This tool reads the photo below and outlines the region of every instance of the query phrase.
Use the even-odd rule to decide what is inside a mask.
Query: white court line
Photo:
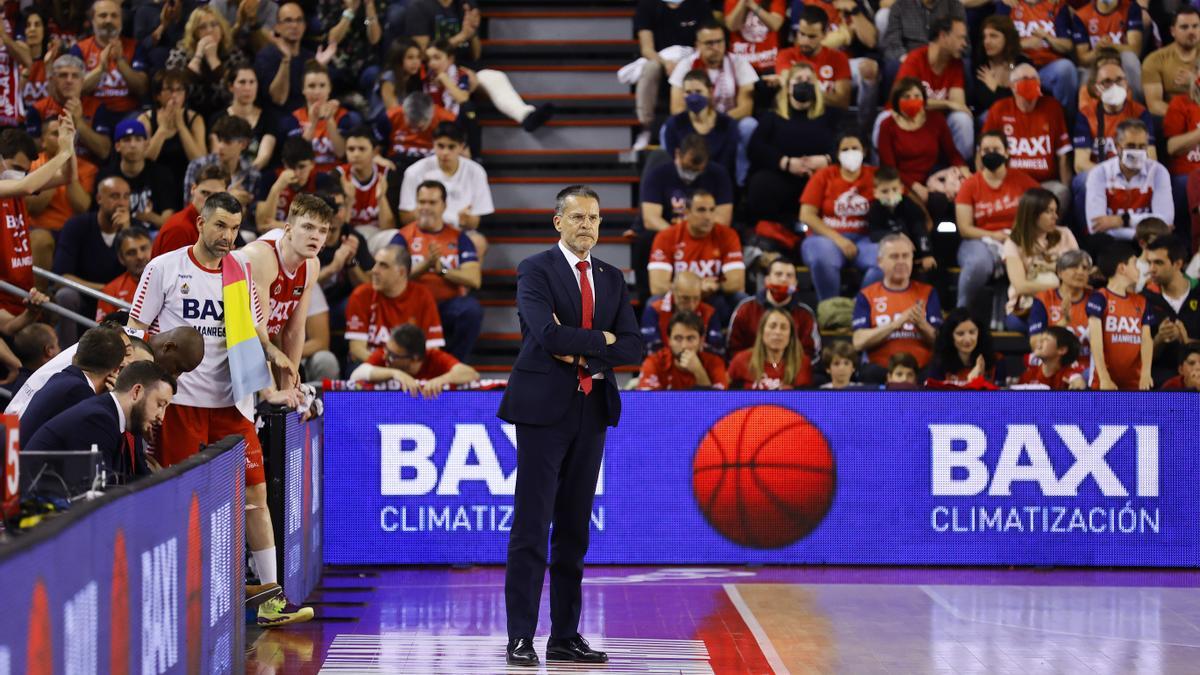
[[[748,626],[755,638],[761,651],[776,675],[791,675],[789,671],[767,635],[765,631],[739,593],[734,584],[723,584],[724,589],[746,625]]]

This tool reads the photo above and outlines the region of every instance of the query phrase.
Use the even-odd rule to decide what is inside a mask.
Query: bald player
[[[242,249],[243,256],[249,263],[260,304],[268,308],[264,323],[259,326],[260,332],[265,330],[270,341],[283,352],[291,364],[300,364],[306,339],[305,326],[313,291],[321,267],[316,255],[323,249],[334,215],[333,210],[322,198],[309,194],[300,194],[291,202],[284,228],[272,231]],[[280,388],[285,389],[295,386],[294,371],[279,369],[277,375]]]
[[[684,270],[676,273],[671,283],[670,290],[660,298],[647,304],[641,323],[641,333],[646,346],[646,356],[652,354],[662,348],[667,341],[669,324],[672,316],[678,312],[693,312],[699,315],[705,326],[705,334],[701,336],[705,341],[704,349],[719,356],[724,356],[725,341],[718,324],[714,319],[716,309],[702,300],[702,279],[693,272]]]

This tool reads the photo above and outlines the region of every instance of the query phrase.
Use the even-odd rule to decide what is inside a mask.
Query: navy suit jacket
[[[116,402],[110,394],[92,396],[60,413],[42,425],[24,445],[25,450],[57,451],[62,450],[89,450],[94,443],[99,448],[110,471],[122,476],[142,476],[150,473],[145,460],[144,450],[140,442],[135,442],[131,458],[130,450],[124,447],[124,435],[119,426],[120,421]]]
[[[592,329],[580,329],[582,314],[581,293],[573,271],[557,245],[551,249],[526,258],[518,267],[517,305],[523,342],[498,411],[498,416],[508,422],[543,426],[557,423],[565,416],[572,394],[578,389],[577,367],[556,359],[553,355],[583,355],[591,374],[604,373],[604,380],[595,382],[591,395],[606,395],[609,427],[619,422],[621,403],[617,383],[612,370],[615,366],[640,363],[643,349],[639,327],[629,299],[624,276],[620,268],[592,257],[595,302]],[[617,338],[614,344],[606,345],[602,331],[613,333]]]
[[[60,413],[80,402],[95,397],[96,393],[91,382],[83,371],[71,365],[48,379],[43,387],[31,399],[20,419],[20,440],[22,445],[36,433],[41,426]]]

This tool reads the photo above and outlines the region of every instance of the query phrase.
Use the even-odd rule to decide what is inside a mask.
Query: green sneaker
[[[274,627],[309,621],[314,617],[314,611],[308,607],[298,607],[289,612],[283,597],[275,597],[268,600],[258,607],[257,625],[262,628]]]

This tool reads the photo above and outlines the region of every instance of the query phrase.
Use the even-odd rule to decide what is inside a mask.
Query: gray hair
[[[426,124],[432,119],[434,103],[431,97],[426,93],[418,91],[412,93],[405,97],[402,103],[402,107],[406,120],[411,127],[420,127],[425,125],[416,123],[423,120]]]
[[[580,184],[575,184],[567,187],[558,192],[556,196],[555,207],[555,216],[562,216],[566,207],[566,200],[569,198],[588,198],[594,200],[599,203],[599,198],[594,189],[589,186]]]
[[[1116,128],[1115,139],[1117,143],[1121,142],[1128,132],[1133,131],[1140,131],[1144,133],[1149,133],[1147,126],[1140,118],[1129,118],[1118,124]]]
[[[411,271],[412,267],[412,259],[411,254],[407,248],[398,244],[389,244],[380,250],[392,256],[393,259],[397,266],[405,269]]]
[[[1057,273],[1061,274],[1064,270],[1085,266],[1090,269],[1093,265],[1092,257],[1086,251],[1080,250],[1071,250],[1062,254],[1057,261],[1055,269]]]
[[[78,69],[82,72],[86,72],[85,64],[81,58],[72,54],[63,54],[54,61],[51,67],[51,75],[57,74],[58,71],[64,68],[71,67]]]
[[[885,246],[891,243],[902,242],[906,244],[915,251],[915,246],[910,238],[904,233],[893,232],[884,236],[878,243],[878,256],[882,256]]]

